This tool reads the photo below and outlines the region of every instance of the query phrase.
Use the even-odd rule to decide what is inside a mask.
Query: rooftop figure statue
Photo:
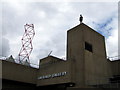
[[[79,20],[81,24],[83,20],[83,18],[81,14]]]

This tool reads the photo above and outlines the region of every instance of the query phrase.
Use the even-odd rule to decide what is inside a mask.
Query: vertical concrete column
[[[76,87],[83,86],[84,86],[85,82],[84,79],[85,81],[84,68],[84,35],[83,37],[84,33],[83,35],[84,26],[83,28],[84,24],[81,24],[71,29],[67,32],[67,59],[69,63],[70,67],[69,65],[71,73],[71,81],[74,82]]]

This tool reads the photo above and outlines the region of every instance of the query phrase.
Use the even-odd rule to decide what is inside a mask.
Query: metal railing
[[[39,65],[34,63],[29,63],[30,67],[37,68],[39,68]],[[0,56],[0,60],[3,60],[11,62],[8,60],[9,57],[4,56]],[[14,59],[14,63],[18,64],[22,64],[18,62],[19,60],[18,59]],[[22,65],[24,65],[23,63]]]

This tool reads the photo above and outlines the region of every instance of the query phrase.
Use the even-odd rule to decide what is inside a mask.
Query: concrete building
[[[94,87],[101,88],[99,87],[106,88],[117,87],[115,86],[119,87],[120,79],[120,60],[115,61],[111,61],[107,60],[106,55],[105,41],[104,36],[103,36],[88,26],[83,23],[80,24],[67,31],[67,59],[66,61],[53,56],[49,56],[44,58],[40,60],[39,69],[34,68],[27,66],[22,65],[7,61],[0,60],[1,63],[2,61],[2,72],[3,88],[7,88],[7,89],[11,88],[18,87],[22,89],[28,89],[28,88],[32,90],[37,89],[37,90],[42,89],[48,88],[64,90],[70,90],[76,88],[96,88]]]
[[[102,81],[100,83],[102,84],[107,82],[108,81],[102,78],[107,77],[108,77],[109,74],[107,73],[108,69],[108,64],[106,58],[106,54],[104,38],[103,36],[92,29],[83,23],[75,27],[68,31],[68,40],[67,45],[68,43],[67,50],[67,59],[71,64],[71,73],[73,77],[72,78],[72,82],[76,82],[76,86],[79,87],[80,87],[88,85],[93,85],[97,83],[98,83],[98,79]],[[78,72],[80,73],[75,73]]]

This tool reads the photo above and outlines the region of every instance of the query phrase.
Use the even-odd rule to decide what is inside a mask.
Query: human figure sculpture
[[[83,20],[83,18],[81,14],[79,20],[81,24]]]

